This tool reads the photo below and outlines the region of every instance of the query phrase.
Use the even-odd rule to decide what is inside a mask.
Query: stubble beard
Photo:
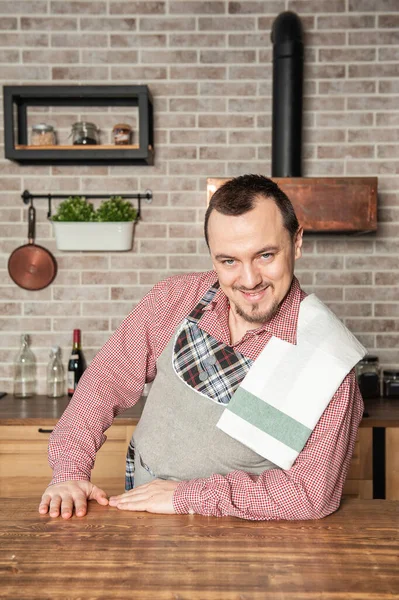
[[[276,300],[274,300],[272,306],[268,310],[263,312],[259,312],[259,304],[254,304],[251,308],[251,313],[247,312],[238,304],[234,301],[235,312],[248,323],[261,325],[271,320],[278,310],[279,306],[279,302]],[[241,290],[241,288],[235,288],[236,290],[243,291],[248,291],[246,290]],[[247,290],[253,292],[257,290],[256,289],[252,290]]]

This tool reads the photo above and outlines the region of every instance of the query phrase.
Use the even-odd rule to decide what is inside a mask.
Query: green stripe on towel
[[[239,387],[231,399],[227,409],[252,425],[291,448],[299,452],[301,451],[310,435],[312,430],[305,426],[286,414],[255,396],[243,388]]]

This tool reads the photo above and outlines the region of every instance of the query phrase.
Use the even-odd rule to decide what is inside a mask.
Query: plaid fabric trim
[[[126,491],[134,488],[134,475],[135,469],[134,464],[135,452],[134,443],[132,438],[129,443],[126,456],[125,487]]]
[[[227,404],[254,362],[253,359],[247,358],[227,345],[220,342],[198,327],[197,323],[202,315],[203,308],[211,302],[219,286],[215,283],[208,291],[183,323],[176,336],[174,347],[173,366],[176,373],[186,384],[196,391],[219,403]]]

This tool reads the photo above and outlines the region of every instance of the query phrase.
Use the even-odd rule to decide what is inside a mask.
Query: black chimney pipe
[[[272,177],[301,177],[302,107],[303,77],[303,58],[302,25],[298,16],[290,10],[279,14],[273,24],[271,35],[273,46],[273,106],[272,129]]]

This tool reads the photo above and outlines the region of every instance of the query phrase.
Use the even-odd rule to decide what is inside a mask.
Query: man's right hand
[[[90,481],[82,480],[71,480],[61,483],[52,485],[47,488],[43,494],[39,508],[39,514],[48,514],[52,517],[57,517],[61,514],[62,518],[67,519],[71,517],[75,507],[75,514],[79,517],[85,516],[87,510],[87,500],[96,500],[100,505],[108,505],[108,498],[106,492],[92,484]]]

